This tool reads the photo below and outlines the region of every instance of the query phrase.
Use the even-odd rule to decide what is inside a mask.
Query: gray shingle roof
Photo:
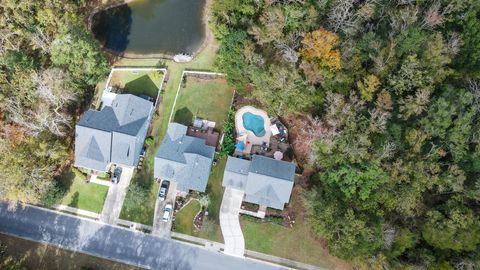
[[[100,171],[106,171],[108,163],[114,163],[129,166],[135,166],[144,141],[150,115],[153,108],[153,103],[130,94],[119,94],[114,99],[111,106],[105,106],[101,111],[89,110],[82,116],[76,126],[75,151],[75,165]]]
[[[267,206],[273,208],[280,209],[284,209],[284,204],[289,202],[291,193],[293,187],[295,171],[295,167],[293,163],[278,160],[258,155],[254,155],[250,161],[232,157],[228,158],[224,174],[223,186],[229,187],[241,190],[245,192],[245,196],[244,201]]]
[[[246,184],[251,161],[238,158],[230,157],[229,155],[226,165],[224,173],[223,182],[223,186],[243,190],[245,189]]]
[[[206,188],[214,155],[215,148],[205,144],[205,140],[203,139],[192,137],[186,135],[187,127],[177,123],[170,123],[164,139],[158,150],[154,163],[154,177],[177,182],[177,189],[186,192],[193,190],[204,192]]]

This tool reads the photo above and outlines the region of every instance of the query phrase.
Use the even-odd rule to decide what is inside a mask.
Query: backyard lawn
[[[102,211],[104,203],[108,190],[107,186],[100,185],[92,183],[85,183],[86,176],[78,172],[69,171],[62,178],[63,183],[69,182],[69,187],[64,196],[59,203],[60,204],[93,212],[98,213]]]
[[[193,235],[195,229],[193,224],[193,220],[198,212],[201,210],[201,206],[199,202],[196,200],[191,200],[187,205],[183,207],[180,211],[176,213],[175,218],[175,231],[181,233],[191,235]]]
[[[163,72],[159,71],[140,71],[118,70],[114,70],[110,84],[111,85],[123,89],[125,89],[124,93],[128,93],[136,95],[145,95],[149,96],[155,101],[157,96],[161,83],[163,79]]]
[[[207,79],[203,79],[187,76],[185,88],[181,87],[178,96],[173,117],[173,121],[187,125],[192,125],[194,117],[199,117],[216,122],[216,129],[222,131],[224,122],[227,118],[233,95],[233,89],[228,85],[224,78]]]
[[[311,226],[305,218],[303,212],[297,213],[296,221],[292,229],[269,222],[263,222],[259,219],[249,217],[241,216],[240,221],[245,240],[246,248],[247,249],[302,262],[327,268],[328,269],[352,269],[351,265],[335,257],[329,255],[324,243],[313,233]],[[301,194],[303,190],[299,186],[295,187],[292,195],[293,205],[294,209],[304,209],[301,199]]]
[[[167,129],[178,86],[180,82],[182,71],[185,69],[213,69],[213,65],[217,47],[214,45],[206,48],[191,62],[182,64],[176,63],[172,61],[165,61],[168,68],[169,79],[157,111],[152,120],[152,130],[151,135],[154,139],[154,143],[147,148],[143,169],[133,176],[132,183],[148,183],[153,180],[153,167],[155,154],[162,141]],[[122,209],[121,218],[124,219],[139,222],[148,225],[152,224],[156,197],[158,190],[158,184],[150,185],[151,189],[149,198],[145,201],[143,205],[136,207],[126,207],[126,205],[133,205],[134,195],[128,191]],[[129,59],[123,58],[115,65],[133,67],[137,66],[141,67],[148,66],[157,66],[159,62],[155,59]]]

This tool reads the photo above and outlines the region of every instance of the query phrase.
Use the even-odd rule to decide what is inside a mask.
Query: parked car
[[[173,210],[172,204],[171,203],[167,203],[163,211],[163,219],[162,217],[163,222],[168,222],[170,219],[171,214]]]
[[[159,193],[159,197],[160,201],[164,201],[167,195],[169,186],[169,181],[165,180],[163,180],[161,184],[160,190]]]
[[[113,174],[111,179],[112,183],[117,184],[119,182],[121,175],[122,171],[121,167],[116,167]]]

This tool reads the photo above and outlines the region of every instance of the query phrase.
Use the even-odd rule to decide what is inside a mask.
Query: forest
[[[214,2],[211,24],[220,43],[218,65],[239,93],[259,103],[270,113],[281,117],[296,135],[292,141],[297,159],[305,170],[312,171],[305,200],[314,230],[327,240],[330,253],[341,258],[354,261],[363,269],[477,269],[480,265],[480,121],[480,2],[473,0],[387,0],[227,0]]]
[[[108,64],[98,43],[87,28],[82,11],[85,6],[85,1],[60,1],[54,0],[32,1],[2,0],[0,4],[0,176],[0,197],[4,200],[15,200],[33,203],[42,203],[59,188],[54,180],[61,172],[71,154],[75,116],[89,103],[95,84],[108,73]]]
[[[216,64],[239,93],[284,121],[290,129],[297,161],[309,178],[309,191],[303,196],[312,225],[319,237],[326,239],[329,252],[337,257],[354,262],[361,269],[480,269],[480,1],[474,0],[214,0],[209,24],[220,44]],[[3,0],[0,4],[0,176],[0,199],[45,204],[56,194],[56,178],[72,159],[73,128],[77,117],[89,106],[96,83],[107,75],[109,65],[101,47],[88,29],[85,17],[95,1],[76,0],[68,1],[55,0],[33,1]]]

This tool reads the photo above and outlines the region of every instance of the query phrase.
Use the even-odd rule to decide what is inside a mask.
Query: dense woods
[[[304,169],[315,172],[309,178],[309,189],[304,198],[314,231],[327,240],[330,253],[341,258],[354,261],[360,269],[476,269],[480,266],[480,2],[475,0],[220,0],[213,2],[210,24],[220,43],[216,64],[240,94],[259,102],[269,113],[282,118],[291,129],[296,158]],[[2,0],[0,8],[0,199],[36,203],[48,200],[56,188],[54,179],[70,161],[75,117],[88,106],[95,84],[106,75],[108,66],[101,49],[86,26],[87,1],[32,1]]]
[[[302,166],[316,172],[310,179],[310,191],[304,196],[315,232],[327,239],[330,252],[339,257],[357,262],[358,267],[366,269],[475,269],[480,265],[480,121],[480,2],[473,0],[448,1],[370,0],[226,0],[214,2],[212,24],[221,43],[217,64],[241,94],[256,99],[271,113],[287,119],[307,119],[290,131],[299,134],[292,143]]]
[[[106,74],[108,66],[99,46],[86,27],[85,18],[82,14],[83,1],[27,1],[5,0],[0,3],[0,179],[0,198],[5,199],[37,203],[43,200],[45,196],[55,189],[54,177],[59,174],[69,158],[73,136],[72,129],[78,108],[87,103],[93,92],[93,86]]]

